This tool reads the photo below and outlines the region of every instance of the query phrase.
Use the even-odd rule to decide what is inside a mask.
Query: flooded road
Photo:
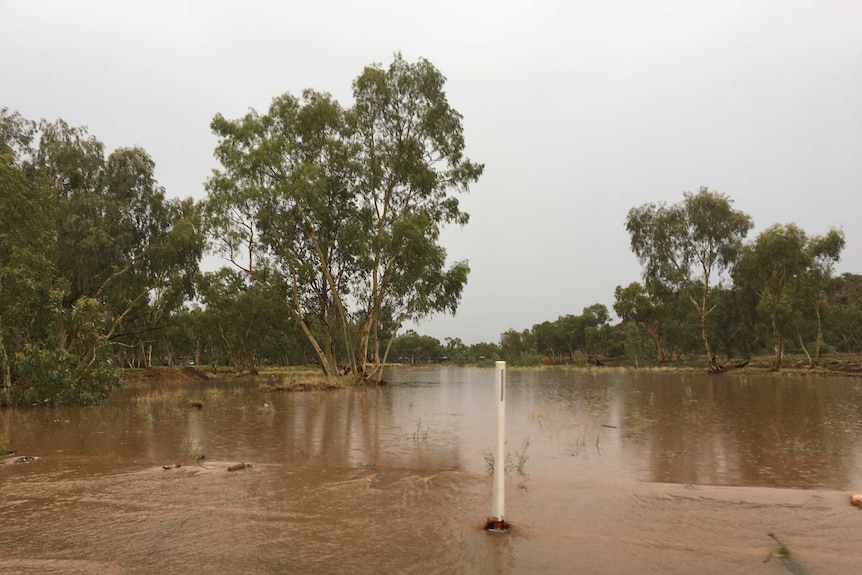
[[[510,455],[506,510],[514,531],[501,536],[480,530],[490,510],[491,478],[486,471],[494,434],[493,371],[476,369],[394,369],[386,375],[391,385],[378,389],[283,394],[259,392],[259,380],[239,379],[188,384],[131,386],[100,407],[0,411],[0,432],[19,454],[38,458],[30,464],[0,464],[1,573],[143,573],[192,569],[207,573],[856,573],[862,510],[849,506],[849,493],[862,491],[862,381],[851,379],[717,377],[692,374],[508,370],[507,438]],[[779,556],[779,540],[792,553],[789,558]],[[241,461],[253,466],[232,472],[227,469]]]

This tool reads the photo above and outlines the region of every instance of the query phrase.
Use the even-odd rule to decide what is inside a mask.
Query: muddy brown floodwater
[[[492,369],[391,369],[387,388],[286,394],[258,392],[258,380],[209,381],[191,384],[135,384],[96,408],[0,410],[0,435],[30,463],[0,463],[0,573],[46,574],[254,573],[454,573],[725,574],[738,573],[848,574],[861,572],[859,551],[862,510],[849,504],[849,494],[862,490],[862,381],[853,379],[744,377],[632,372],[508,371],[507,429],[510,470],[506,488],[506,518],[514,527],[508,534],[485,533],[481,528],[490,511],[492,482],[486,467],[495,432]],[[791,556],[780,556],[781,543]]]

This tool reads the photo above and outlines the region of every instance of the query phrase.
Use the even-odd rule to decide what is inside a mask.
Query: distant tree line
[[[615,288],[613,309],[622,321],[612,326],[606,308],[599,303],[584,309],[581,316],[561,316],[555,322],[546,321],[524,331],[508,330],[500,336],[500,357],[516,364],[538,364],[542,361],[594,363],[610,358],[638,365],[645,362],[660,364],[672,358],[703,356],[710,370],[717,372],[724,370],[717,357],[747,359],[754,354],[772,353],[774,370],[781,369],[786,352],[804,354],[812,367],[824,352],[862,352],[862,276],[848,273],[835,277],[832,270],[844,247],[843,231],[833,229],[822,236],[811,236],[794,224],[774,224],[748,243],[744,240],[752,225],[751,217],[732,208],[732,199],[703,187],[696,193],[685,193],[682,202],[672,205],[650,203],[630,210],[626,222],[632,249],[643,265],[641,281]]]
[[[0,404],[98,403],[120,384],[120,367],[194,364],[254,373],[263,365],[315,365],[326,375],[356,374],[366,380],[379,377],[386,362],[483,364],[502,359],[518,366],[551,363],[661,363],[681,355],[703,357],[711,371],[723,370],[719,357],[742,358],[767,351],[779,370],[786,353],[805,353],[813,366],[824,352],[862,352],[862,275],[832,273],[845,243],[840,230],[813,237],[793,224],[775,225],[746,242],[752,223],[725,195],[702,188],[676,204],[647,204],[630,210],[625,225],[642,268],[641,280],[615,288],[613,310],[622,321],[613,321],[607,306],[598,303],[520,331],[509,328],[496,342],[467,345],[455,337],[441,341],[410,331],[398,333],[403,322],[457,309],[469,269],[465,261],[446,266],[446,251],[437,243],[442,226],[468,222],[456,199],[482,174],[482,166],[465,159],[461,117],[446,101],[443,76],[425,59],[411,65],[398,56],[387,69],[370,66],[353,82],[354,105],[345,109],[327,94],[308,90],[299,98],[288,94],[275,98],[267,113],[252,112],[234,121],[215,115],[216,154],[221,166],[208,181],[205,200],[171,199],[154,178],[154,161],[138,147],[108,150],[93,136],[62,121],[33,121],[5,109],[0,110],[0,374]],[[217,271],[202,273],[198,263],[209,246],[231,264]]]

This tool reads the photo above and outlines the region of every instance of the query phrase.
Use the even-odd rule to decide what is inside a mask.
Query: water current
[[[690,373],[510,369],[508,374],[506,518],[513,528],[503,535],[481,529],[491,510],[491,477],[488,472],[495,431],[493,370],[443,367],[391,369],[386,387],[328,392],[263,393],[256,378],[130,385],[99,407],[11,409],[0,411],[0,434],[17,453],[0,464],[0,573],[146,573],[193,570],[204,573],[663,573],[857,573],[862,510],[849,505],[849,494],[862,490],[862,380],[843,378],[712,376]],[[36,460],[18,464],[12,460],[24,455]]]

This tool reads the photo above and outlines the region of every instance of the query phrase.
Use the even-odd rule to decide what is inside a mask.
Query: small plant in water
[[[8,434],[5,430],[4,432],[0,432],[0,456],[6,455],[10,450],[10,442]]]
[[[776,552],[780,557],[791,557],[791,551],[788,542],[781,540],[778,536],[773,533],[768,533],[768,536],[775,540],[778,545],[778,548]]]
[[[181,458],[188,461],[197,460],[199,461],[205,458],[199,445],[198,441],[189,437],[185,437],[182,442],[181,447]]]
[[[216,402],[220,401],[224,399],[225,394],[224,389],[212,387],[214,388],[209,388],[204,391],[204,395],[205,399],[209,402]]]
[[[521,449],[513,453],[509,451],[506,452],[505,461],[505,472],[516,472],[524,478],[526,475],[526,464],[529,459],[528,449],[531,444],[531,439],[528,435],[522,441]],[[488,473],[493,474],[495,466],[495,457],[494,452],[487,448],[479,451],[485,461]]]
[[[416,430],[409,436],[413,441],[417,443],[420,441],[427,442],[430,430],[430,429],[426,427],[423,430],[421,418],[417,420],[417,425]]]
[[[522,441],[522,445],[520,451],[515,451],[513,466],[515,471],[521,476],[525,476],[525,466],[530,457],[527,452],[532,440],[527,436]]]

